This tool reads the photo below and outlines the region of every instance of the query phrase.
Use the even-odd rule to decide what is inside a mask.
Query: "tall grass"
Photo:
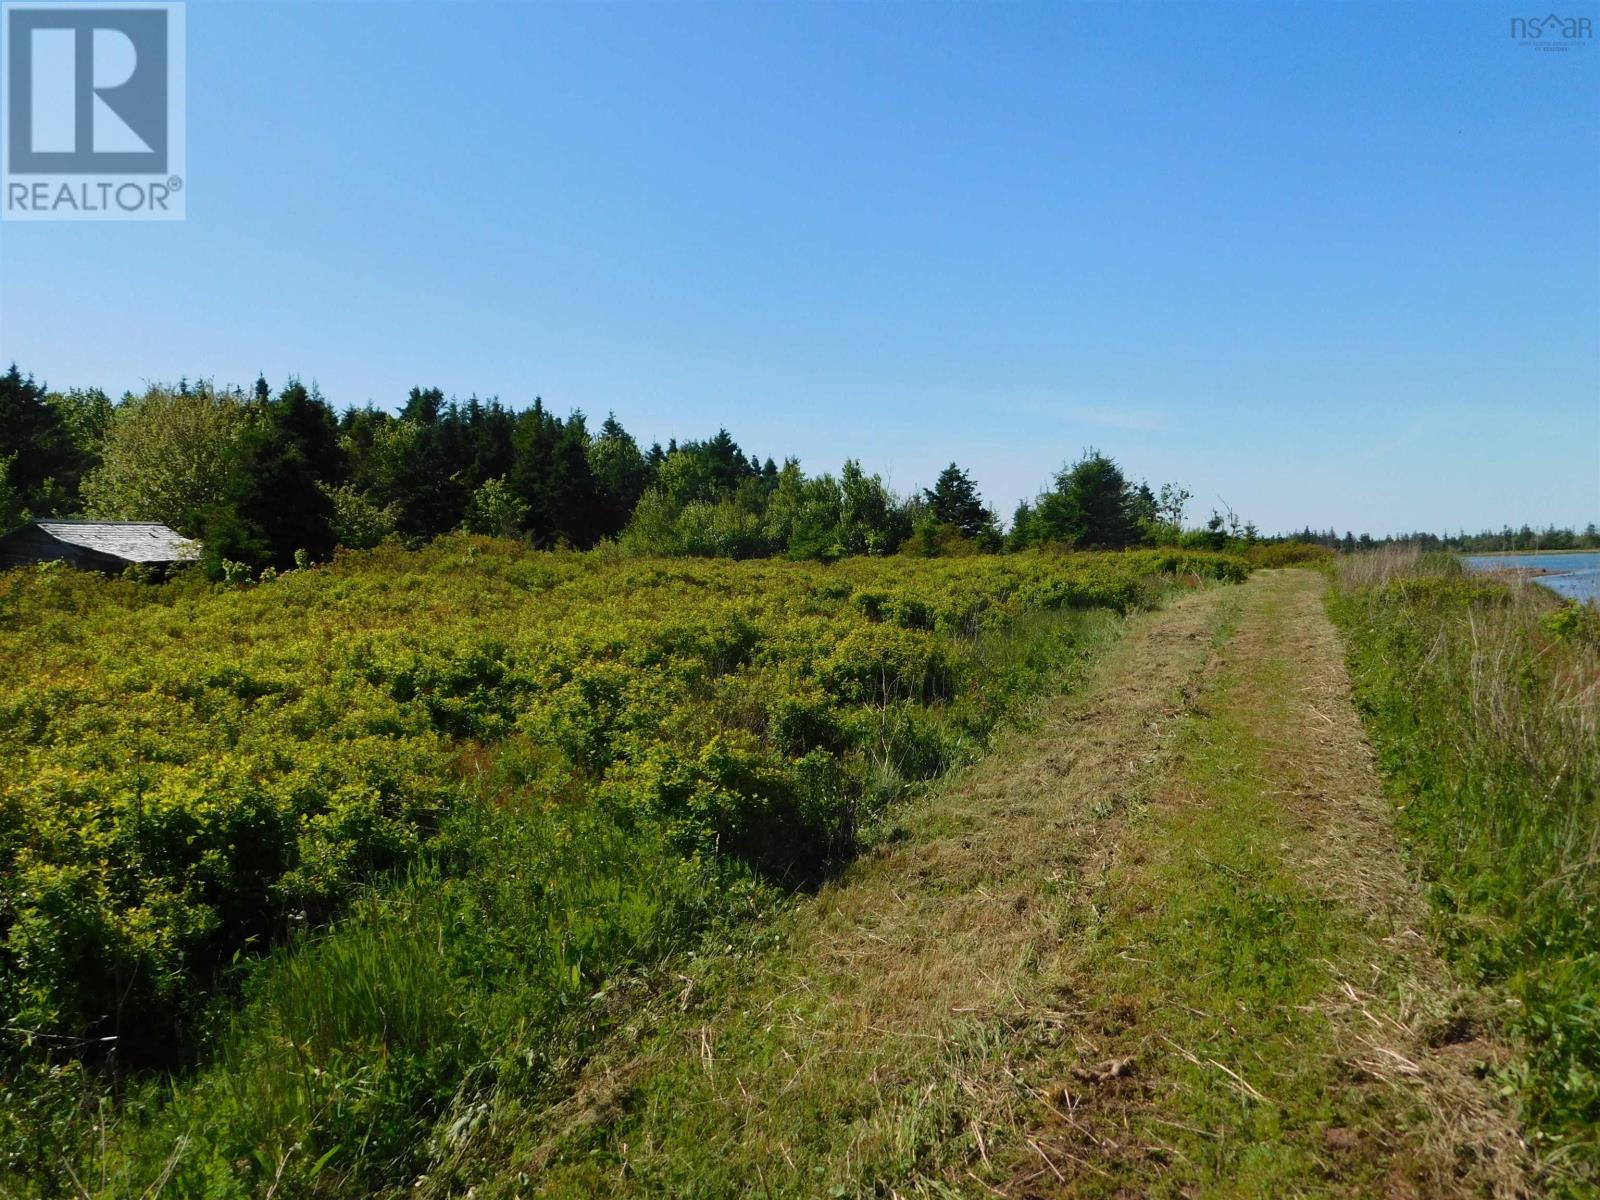
[[[1331,609],[1347,635],[1357,695],[1398,805],[1399,825],[1428,888],[1442,938],[1453,960],[1470,979],[1496,987],[1507,1000],[1507,1028],[1522,1041],[1526,1056],[1505,1077],[1522,1104],[1528,1128],[1561,1186],[1586,1196],[1600,1179],[1600,710],[1600,615],[1561,602],[1535,585],[1469,576],[1451,557],[1393,548],[1340,561]]]
[[[66,1148],[100,1184],[81,1190],[98,1197],[141,1195],[153,1180],[164,1178],[163,1197],[245,1198],[277,1185],[282,1195],[363,1197],[409,1187],[505,1094],[531,1098],[550,1086],[613,1015],[607,992],[711,925],[776,898],[747,871],[687,860],[648,829],[624,830],[595,808],[554,821],[537,806],[485,806],[464,812],[449,833],[470,869],[451,875],[428,863],[387,894],[372,894],[340,925],[283,950],[261,967],[209,1066],[190,1077],[142,1084],[124,1099],[104,1138]]]

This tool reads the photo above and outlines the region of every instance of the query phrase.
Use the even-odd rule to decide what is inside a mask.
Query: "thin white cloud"
[[[1026,396],[1003,401],[1002,406],[1016,415],[1058,421],[1065,425],[1080,425],[1134,432],[1159,432],[1167,426],[1164,416],[1152,410],[1127,404],[1111,403],[1083,403],[1046,397]]]

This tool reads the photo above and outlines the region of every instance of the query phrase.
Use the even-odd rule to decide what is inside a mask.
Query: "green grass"
[[[1393,936],[1410,918],[1398,864],[1372,896],[1348,885],[1341,866],[1354,854],[1395,860],[1381,809],[1347,704],[1313,575],[1278,572],[1248,586],[1195,596],[1178,612],[1143,617],[1152,636],[1118,641],[1124,621],[1105,611],[1038,613],[990,630],[969,649],[982,677],[1031,682],[1007,692],[1009,719],[1028,725],[1050,695],[1098,663],[1095,688],[1051,707],[1035,735],[1007,739],[982,763],[861,825],[870,853],[810,895],[789,894],[755,872],[683,857],[670,840],[612,826],[604,808],[518,803],[519,758],[485,761],[477,795],[401,884],[367,893],[339,925],[278,953],[253,979],[204,1071],[125,1095],[102,1144],[75,1159],[82,1195],[137,1195],[159,1180],[171,1196],[457,1196],[949,1196],[1062,1188],[1070,1196],[1343,1197],[1440,1190],[1459,1146],[1428,1157],[1430,1132],[1463,1116],[1437,1110],[1438,1095],[1356,1065],[1416,997],[1414,948]],[[888,759],[873,767],[885,796],[907,796],[908,783]],[[1084,1068],[1126,1058],[1132,1071],[1099,1083],[1083,1079]]]
[[[974,752],[1030,678],[991,673],[971,654],[980,637],[1033,614],[1100,605],[1124,611],[1148,602],[1175,570],[1239,579],[1247,568],[1234,558],[1159,552],[836,564],[617,561],[451,537],[414,554],[389,546],[249,588],[212,588],[193,576],[160,586],[84,577],[58,568],[0,572],[0,656],[15,669],[0,678],[0,1061],[53,1062],[64,1048],[133,1068],[181,1065],[206,1044],[209,997],[232,986],[236,963],[339,916],[364,889],[415,863],[471,791],[462,777],[492,768],[557,812],[595,802],[623,826],[650,825],[687,857],[736,859],[784,882],[812,880],[851,853],[858,825],[892,796],[895,780],[924,780]]]
[[[800,833],[847,814],[842,850],[892,833],[895,805],[936,775],[981,753],[1001,721],[1023,719],[1039,694],[1086,654],[1111,616],[1077,607],[1075,584],[1047,566],[1030,601],[1007,585],[1007,611],[958,581],[942,596],[888,570],[643,564],[594,575],[578,560],[529,560],[538,611],[566,610],[565,635],[598,660],[575,668],[553,657],[543,629],[489,651],[456,645],[486,600],[441,580],[427,619],[444,624],[404,666],[370,634],[317,629],[317,622],[415,623],[415,599],[378,617],[357,602],[400,564],[428,573],[458,568],[445,547],[409,559],[286,578],[247,595],[178,596],[210,680],[216,643],[245,633],[254,644],[224,685],[221,717],[233,737],[282,737],[280,709],[328,699],[306,684],[241,689],[241,680],[276,679],[274,653],[317,664],[331,655],[336,685],[366,700],[363,681],[375,678],[406,715],[395,733],[425,741],[438,760],[432,782],[456,796],[398,876],[359,872],[336,921],[311,923],[262,960],[240,955],[231,967],[238,991],[196,1010],[186,1034],[199,1062],[171,1073],[103,1071],[78,1056],[38,1054],[7,1074],[0,1134],[11,1160],[0,1187],[24,1195],[226,1197],[398,1195],[449,1161],[490,1117],[557,1102],[588,1054],[694,949],[763,944],[770,915],[787,904],[796,879],[773,873],[759,836],[749,854],[730,844],[743,805],[764,830],[783,828],[758,804],[780,768],[829,807],[800,817]],[[661,742],[642,754],[607,707],[620,686],[642,718],[699,750],[695,770],[721,781],[727,792],[684,789],[686,804],[660,812],[633,802],[634,795],[676,795],[655,779]],[[82,620],[54,674],[73,676],[75,719],[105,710],[84,673],[104,651]],[[283,588],[289,619],[312,634],[275,645],[256,623],[270,588]],[[620,645],[625,654],[657,653],[654,695],[634,694],[622,668],[607,662]],[[147,595],[112,589],[113,603],[143,606],[134,619],[165,627],[167,613]],[[934,693],[916,692],[924,657],[949,663]],[[610,589],[632,586],[638,616],[597,605]],[[73,581],[50,605],[96,605]],[[523,564],[488,561],[487,590]],[[157,691],[205,701],[208,694],[177,681]],[[105,617],[119,641],[133,636],[125,613]],[[1160,589],[1138,581],[1126,599],[1142,604]],[[451,742],[417,730],[432,721],[457,732]],[[745,646],[723,662],[723,633]],[[752,723],[772,741],[757,755]],[[47,693],[42,679],[19,704]]]
[[[1066,1167],[1074,1195],[1341,1196],[1380,1193],[1409,1172],[1432,1195],[1413,1143],[1429,1126],[1413,1095],[1355,1070],[1340,988],[1355,979],[1379,1020],[1391,1015],[1410,968],[1381,920],[1340,898],[1339,837],[1295,807],[1298,796],[1333,794],[1350,745],[1320,739],[1344,684],[1314,670],[1304,572],[1201,595],[1099,684],[1108,690],[1084,726],[1069,712],[953,782],[934,780],[986,752],[1004,722],[1025,724],[1118,639],[1120,616],[1074,605],[1044,570],[1022,602],[967,619],[981,563],[950,577],[897,581],[871,569],[629,565],[627,625],[599,609],[617,583],[570,558],[502,562],[441,605],[438,576],[476,565],[445,547],[402,563],[419,569],[389,610],[375,613],[396,572],[345,567],[241,594],[170,597],[166,613],[145,593],[27,598],[12,643],[51,668],[10,702],[49,728],[56,688],[76,732],[148,703],[149,671],[107,651],[182,625],[200,650],[199,682],[170,681],[150,693],[216,707],[218,729],[245,744],[321,713],[376,713],[438,760],[419,780],[454,795],[398,872],[350,871],[337,916],[240,954],[189,1034],[201,1051],[174,1072],[106,1072],[80,1056],[40,1054],[0,1083],[0,1139],[13,1155],[0,1195],[182,1198],[596,1195],[939,1196],[1053,1184]],[[1593,650],[1588,619],[1520,608],[1499,585],[1351,576],[1333,604],[1408,840],[1457,966],[1516,1001],[1509,1020],[1529,1054],[1505,1074],[1557,1179],[1582,1196],[1593,1148],[1595,1031]],[[841,772],[806,784],[867,860],[789,878],[719,844],[769,764],[802,774],[825,757]],[[558,624],[587,616],[580,671],[546,694],[547,632],[481,655],[487,591]],[[656,788],[619,723],[587,717],[634,705],[725,787],[714,794]],[[671,643],[675,711],[618,678],[618,650]],[[415,638],[419,616],[450,627],[426,652],[403,658],[370,625]],[[300,671],[332,660],[331,684],[295,690],[270,658],[288,647]],[[266,623],[330,621],[338,631],[274,646]],[[1074,1072],[1126,1057],[1132,1073],[1095,1085]],[[660,623],[661,599],[718,621]],[[640,794],[688,801],[656,810],[629,801]],[[1222,667],[1203,687],[1191,673],[1209,656]],[[366,695],[374,677],[395,706]]]
[[[776,903],[779,894],[750,876],[684,860],[664,841],[613,826],[596,814],[554,825],[543,813],[502,809],[466,816],[450,834],[469,841],[474,870],[447,876],[432,862],[397,888],[367,898],[339,926],[284,951],[255,973],[243,1006],[230,1023],[210,1064],[192,1077],[146,1086],[125,1101],[103,1153],[90,1146],[87,1167],[103,1177],[94,1195],[137,1195],[172,1164],[163,1196],[249,1196],[280,1175],[290,1194],[363,1196],[409,1184],[492,1095],[507,1089],[538,1091],[609,1021],[605,991],[594,991],[597,975],[616,989],[714,924],[752,915]]]
[[[1286,724],[1288,706],[1297,695],[1296,663],[1275,655],[1219,676],[1201,697],[1178,742],[1175,770],[1159,796],[1134,811],[1115,864],[1078,932],[1083,944],[1069,971],[1070,1003],[1083,1003],[1094,1057],[1133,1062],[1129,1079],[1097,1087],[1070,1080],[1058,1107],[1087,1101],[1082,1125],[1047,1123],[1042,1152],[1099,1164],[1096,1172],[1075,1171],[1073,1196],[1223,1196],[1356,1195],[1376,1190],[1386,1165],[1361,1155],[1342,1161],[1336,1176],[1327,1169],[1324,1130],[1371,1127],[1386,1115],[1386,1105],[1349,1079],[1326,1008],[1346,966],[1372,957],[1372,935],[1357,914],[1332,902],[1304,868],[1318,838],[1272,798],[1288,775],[1263,742],[1263,730]],[[1275,615],[1258,604],[1242,619],[1269,624]],[[1120,1150],[1097,1154],[1097,1138],[1111,1138]],[[1233,633],[1233,619],[1216,630],[1219,642]]]
[[[1600,715],[1600,641],[1592,614],[1559,603],[1536,587],[1516,587],[1466,575],[1453,559],[1390,554],[1345,563],[1330,610],[1347,636],[1354,685],[1390,790],[1411,861],[1427,885],[1438,932],[1460,974],[1504,999],[1504,1027],[1520,1039],[1526,1054],[1502,1075],[1559,1190],[1590,1196],[1600,1184]]]
[[[856,937],[893,939],[895,918],[957,923],[974,890],[1005,886],[980,844],[985,814],[978,806],[952,805],[943,785],[933,795],[896,811],[876,829],[875,852],[815,898],[730,934],[727,944],[677,964],[669,987],[625,1019],[573,1097],[501,1096],[491,1120],[423,1190],[426,1196],[473,1188],[477,1197],[634,1195],[734,1196],[861,1196],[879,1194],[886,1180],[903,1180],[907,1195],[940,1194],[939,1172],[971,1152],[971,1082],[992,1074],[1015,1048],[1014,1032],[985,1013],[951,1022],[937,986],[903,960],[852,967],[827,956]],[[1032,621],[986,650],[1004,657],[1048,655],[1056,691],[1075,683],[1121,634],[1123,622],[1108,613],[1081,613],[1068,620]],[[906,879],[900,856],[934,844],[949,846],[941,861],[970,852],[959,876]],[[973,972],[960,947],[971,931],[962,927],[942,965],[935,946],[930,974],[945,965],[957,974]],[[935,1034],[925,1030],[930,1017],[944,1022]],[[1027,871],[1035,875],[1039,860],[1029,853]]]
[[[637,1013],[583,1073],[579,1093],[554,1107],[502,1111],[423,1195],[530,1196],[932,1196],[1055,1193],[1082,1196],[1339,1197],[1384,1194],[1397,1178],[1429,1178],[1406,1157],[1408,1131],[1427,1124],[1412,1095],[1353,1068],[1345,981],[1379,989],[1361,1003],[1383,1020],[1410,960],[1383,941],[1395,928],[1337,897],[1323,855],[1331,833],[1286,806],[1282,789],[1315,777],[1298,752],[1310,724],[1285,596],[1322,621],[1313,593],[1257,586],[1211,598],[1210,652],[1228,666],[1205,686],[1176,661],[1206,661],[1198,617],[1106,671],[1081,727],[1068,707],[1038,739],[1022,738],[933,798],[895,841],[820,897],[770,925],[774,938],[685,966],[682,985]],[[1150,722],[1183,709],[1172,758],[1130,775],[1128,753],[1147,753]],[[1135,1064],[1128,1075],[1095,1085],[1076,1072],[1119,1058]],[[1251,654],[1235,650],[1240,625],[1256,630]],[[1082,741],[1105,752],[1063,766]]]

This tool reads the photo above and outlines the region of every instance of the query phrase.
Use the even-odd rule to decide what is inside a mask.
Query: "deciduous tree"
[[[125,397],[112,415],[101,451],[101,464],[84,480],[83,495],[89,512],[99,517],[163,522],[188,535],[198,534],[201,515],[221,502],[229,486],[236,452],[250,421],[244,399],[236,392],[215,390],[208,382],[174,388],[151,386],[143,395]]]

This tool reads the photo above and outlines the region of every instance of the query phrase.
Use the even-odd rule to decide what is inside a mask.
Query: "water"
[[[1552,573],[1530,577],[1534,581],[1568,598],[1600,603],[1600,551],[1572,551],[1571,552],[1483,554],[1462,556],[1470,569],[1483,571],[1522,568],[1542,569]]]

